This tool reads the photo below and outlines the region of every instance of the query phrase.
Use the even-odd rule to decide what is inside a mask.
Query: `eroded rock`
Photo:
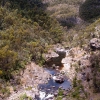
[[[90,40],[90,48],[93,50],[97,50],[95,49],[100,50],[100,39],[96,38],[94,38]]]
[[[64,57],[65,59],[66,53],[67,52],[63,49],[57,48],[54,53],[54,51],[51,51],[47,54],[45,56],[47,66],[54,67],[53,65],[55,64],[55,66],[62,66],[62,63],[61,62]]]

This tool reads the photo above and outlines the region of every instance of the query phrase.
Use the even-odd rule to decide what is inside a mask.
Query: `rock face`
[[[55,53],[54,51],[50,51],[50,53],[45,55],[47,56],[44,58],[46,58],[46,62],[47,66],[51,66],[50,67],[55,64],[55,66],[62,66],[62,62],[61,64],[62,59],[66,56],[66,51],[65,50],[60,48],[59,50],[59,48],[55,50]],[[47,58],[48,58],[48,59],[47,60]]]
[[[90,45],[91,49],[95,50],[97,50],[95,49],[100,50],[100,39],[96,38],[94,38],[90,40]]]
[[[47,81],[47,80],[50,76],[51,75],[42,68],[37,65],[33,62],[31,64],[27,65],[27,66],[23,73],[21,77],[21,88],[19,89],[18,90],[17,94],[15,90],[7,99],[8,100],[19,100],[19,97],[24,94],[25,94],[30,97],[32,97],[32,100],[35,100],[35,96],[36,96],[40,95],[42,99],[42,97],[46,94],[40,93],[39,95],[38,91],[39,93],[38,86],[38,85],[43,83]],[[37,98],[36,100],[38,100]],[[27,90],[28,89],[30,90]]]
[[[90,67],[91,65],[90,61],[88,60],[82,60],[84,59],[80,60],[81,65],[79,66],[84,67],[82,66]]]

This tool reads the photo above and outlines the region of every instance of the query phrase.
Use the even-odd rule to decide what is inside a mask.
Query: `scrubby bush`
[[[100,86],[99,88],[100,84],[100,79],[98,79],[98,75],[100,75],[100,71],[99,73],[100,69],[100,52],[96,53],[92,53],[91,58],[90,56],[91,68],[93,77],[93,81],[94,91],[96,92],[100,92]]]

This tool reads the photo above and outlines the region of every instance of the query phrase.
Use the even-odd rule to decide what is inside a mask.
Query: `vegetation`
[[[78,9],[80,4],[82,4],[83,0],[54,0],[54,2],[50,1],[48,1],[49,3],[49,5],[47,9],[47,13],[49,13],[51,17],[55,18],[56,17],[59,23],[66,28],[70,28],[74,27],[77,22],[77,18],[79,14],[78,13]]]
[[[19,100],[31,100],[33,99],[25,94],[22,94],[19,98]]]
[[[100,16],[100,1],[98,0],[86,0],[82,5],[80,8],[80,16],[85,20],[90,20],[99,16]]]
[[[92,65],[91,66],[92,73],[93,77],[93,86],[94,92],[100,92],[100,86],[99,88],[100,84],[100,79],[98,78],[100,73],[100,52],[96,52],[96,54],[94,53],[92,53],[90,60]]]
[[[12,0],[4,1],[2,0],[0,8],[0,75],[1,73],[0,77],[7,79],[10,79],[13,72],[14,71],[19,69],[20,68],[24,68],[24,64],[25,65],[33,59],[34,59],[34,61],[40,64],[43,64],[44,61],[42,55],[45,51],[46,53],[46,47],[47,47],[51,44],[52,44],[63,41],[62,40],[62,32],[61,27],[56,20],[49,17],[45,12],[43,8],[44,8],[44,6],[40,0],[36,1],[36,0],[31,1],[19,0],[15,0],[17,1]]]
[[[62,43],[62,41],[66,42],[66,45],[70,47],[74,47],[78,46],[83,47],[85,48],[89,42],[91,38],[95,37],[100,38],[100,6],[100,1],[98,0],[87,0],[83,3],[84,0],[0,0],[0,76],[0,80],[3,85],[0,84],[0,89],[1,87],[0,94],[1,92],[4,96],[4,97],[8,96],[10,92],[8,87],[7,81],[11,79],[14,79],[14,76],[21,70],[19,69],[24,69],[26,64],[31,63],[29,62],[34,61],[40,65],[42,65],[45,61],[43,57],[43,54],[48,51],[48,48],[52,45],[58,43]],[[100,81],[98,81],[97,76],[100,71],[100,54],[96,52],[92,53],[88,50],[89,53],[91,53],[91,57],[90,61],[92,65],[91,68],[93,72],[93,80],[94,92],[100,92],[100,88],[97,86],[100,86]],[[82,100],[86,98],[87,96],[82,86],[82,83],[77,80],[76,76],[73,81],[73,86],[74,88],[72,92],[67,96],[71,97],[71,100]],[[23,94],[20,98],[20,100],[22,100],[26,99],[30,100],[32,99],[25,94]],[[63,91],[59,89],[59,95],[56,100],[62,100]],[[79,69],[79,65],[74,65],[76,71],[78,74]],[[84,95],[80,98],[80,90],[82,90]],[[27,90],[31,90],[33,88],[29,87],[25,89]],[[20,79],[15,82],[19,84],[20,84]],[[81,17],[82,19],[79,18]],[[9,86],[11,85],[10,83]]]

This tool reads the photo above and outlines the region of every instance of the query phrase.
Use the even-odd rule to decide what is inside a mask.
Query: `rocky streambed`
[[[39,94],[35,95],[35,99],[38,100],[54,100],[54,98],[58,96],[60,88],[62,91],[63,89],[63,95],[66,96],[71,89],[72,87],[71,81],[70,80],[67,76],[67,75],[66,71],[62,70],[64,66],[63,67],[62,59],[66,57],[67,54],[68,56],[68,50],[64,50],[66,49],[60,47],[60,48],[58,47],[53,49],[55,50],[53,51],[49,51],[45,58],[46,58],[46,62],[44,70],[45,71],[49,74],[49,76],[46,81],[47,82],[42,83],[38,85]]]
[[[91,73],[91,69],[89,68],[90,64],[89,59],[88,59],[90,55],[83,50],[78,47],[74,48],[65,47],[67,48],[65,48],[59,45],[54,46],[51,50],[49,50],[47,54],[44,55],[46,62],[44,67],[40,67],[33,62],[30,63],[32,64],[27,65],[25,70],[21,73],[21,88],[16,91],[12,91],[12,92],[9,98],[6,99],[9,100],[20,100],[20,96],[21,98],[25,93],[27,96],[32,98],[32,100],[55,100],[55,99],[59,94],[59,90],[63,90],[63,97],[64,97],[71,91],[73,87],[73,83],[72,83],[74,78],[77,77],[77,79],[82,81],[83,86],[85,87],[85,85],[83,85],[87,82],[83,80],[83,73],[85,73],[85,79],[88,78],[89,80],[90,76],[89,73]],[[85,65],[86,68],[82,70],[82,69]],[[88,89],[85,91],[89,91]],[[81,69],[81,71],[78,70]]]
[[[54,99],[55,96],[56,98],[59,92],[59,89],[62,89],[65,94],[63,95],[67,95],[68,93],[71,89],[72,88],[71,83],[66,76],[65,73],[61,72],[60,71],[60,70],[49,69],[45,68],[45,72],[46,70],[50,75],[50,77],[48,78],[46,83],[43,83],[38,85],[39,92],[38,96],[37,94],[35,99],[38,100],[47,100],[51,99],[49,100]]]
[[[66,77],[66,73],[63,69],[62,71],[63,66],[62,61],[61,63],[62,59],[66,56],[66,51],[65,51],[62,49],[56,48],[56,50],[54,53],[52,50],[51,54],[49,53],[45,55],[50,59],[46,62],[44,69],[43,67],[40,67],[33,62],[31,64],[27,65],[25,70],[21,72],[21,83],[20,81],[21,86],[19,86],[20,88],[16,91],[12,90],[12,92],[9,98],[6,99],[9,100],[20,100],[20,97],[24,96],[22,95],[27,95],[27,97],[31,97],[32,99],[33,100],[54,100],[55,96],[56,98],[59,92],[59,89],[62,89],[64,93],[62,94],[66,95],[70,91],[72,87],[71,82],[67,76]]]
[[[71,90],[72,86],[70,81],[69,81],[67,76],[66,76],[65,72],[62,71],[58,69],[46,68],[42,68],[38,66],[34,63],[31,63],[31,66],[27,66],[27,69],[24,71],[23,76],[21,79],[21,84],[22,84],[21,88],[17,91],[13,91],[11,95],[7,100],[20,100],[20,96],[21,97],[26,94],[28,96],[26,97],[31,97],[32,99],[33,100],[54,100],[54,98],[58,95],[59,91],[59,89],[62,89],[64,93],[62,94],[67,95],[67,93]]]

